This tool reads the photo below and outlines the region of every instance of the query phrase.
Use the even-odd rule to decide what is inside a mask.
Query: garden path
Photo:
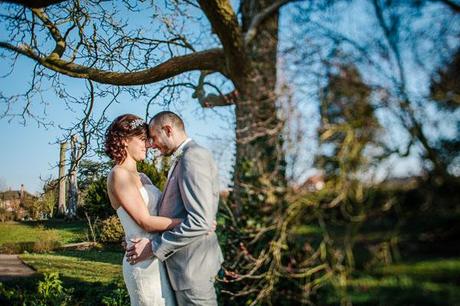
[[[25,264],[19,259],[18,255],[10,255],[0,254],[0,281],[2,281],[18,277],[27,277],[32,275],[36,272]]]

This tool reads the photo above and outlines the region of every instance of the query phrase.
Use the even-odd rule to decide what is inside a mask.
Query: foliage
[[[119,306],[128,305],[130,302],[129,295],[124,284],[118,284],[118,287],[112,291],[109,295],[103,297],[102,299],[102,303],[103,305],[112,306]]]
[[[454,112],[458,112],[460,104],[460,72],[460,48],[454,54],[452,59],[443,67],[439,69],[431,79],[430,90],[431,98],[435,101],[438,108],[446,113]],[[451,137],[442,137],[434,144],[436,144],[435,148],[443,163],[448,166],[451,174],[458,175],[460,172],[460,121],[457,120],[456,130]]]
[[[0,303],[4,304],[13,305],[49,306],[72,305],[73,299],[72,295],[74,290],[65,288],[64,289],[63,282],[59,277],[59,272],[52,272],[43,274],[43,280],[35,277],[31,277],[22,281],[19,286],[15,286],[10,284],[10,282],[4,284],[0,282]],[[38,280],[38,284],[34,282]]]
[[[455,111],[460,105],[460,74],[457,72],[460,71],[460,48],[454,54],[451,60],[443,67],[439,69],[432,77],[430,87],[430,94],[432,99],[438,103],[440,107],[444,107],[451,111]]]
[[[71,290],[67,290],[63,288],[63,283],[59,278],[59,274],[55,272],[50,273],[44,273],[44,280],[39,282],[37,291],[38,293],[38,301],[32,302],[32,305],[42,306],[49,305],[68,305],[71,301]]]
[[[45,253],[53,250],[61,246],[62,245],[59,239],[59,236],[57,231],[52,229],[45,229],[41,226],[40,228],[40,226],[36,229],[38,229],[40,233],[38,236],[38,240],[34,242],[33,248],[33,252],[36,253]]]
[[[102,250],[87,250],[83,251],[71,250],[60,251],[52,254],[25,254],[20,257],[39,272],[33,276],[27,278],[13,279],[0,284],[0,304],[5,305],[56,305],[51,302],[51,298],[57,301],[62,298],[58,305],[64,304],[71,295],[71,305],[102,305],[104,296],[115,299],[123,295],[123,283],[121,275],[121,262],[123,254],[121,250],[104,249]],[[60,273],[58,281],[53,277],[43,280],[43,274],[56,274]],[[44,293],[48,291],[48,299],[44,304],[45,298],[38,292],[39,286]],[[60,295],[60,291],[66,294]]]
[[[57,194],[55,190],[50,190],[50,191],[43,193],[39,198],[35,199],[26,199],[23,204],[28,216],[32,220],[39,220],[46,219],[53,216],[55,208],[57,201]]]
[[[163,157],[159,160],[149,161],[148,160],[140,162],[137,167],[138,168],[138,172],[146,174],[150,179],[153,184],[161,190],[163,190],[166,181],[169,168],[170,158],[168,157]]]
[[[85,162],[82,171],[86,174],[82,174],[80,177],[86,189],[82,191],[82,202],[78,209],[78,213],[81,218],[85,218],[85,212],[93,221],[97,219],[106,219],[114,215],[115,211],[111,207],[107,192],[107,168],[110,164],[105,163]],[[166,180],[167,172],[167,167],[157,167],[154,162],[149,161],[146,161],[138,163],[138,171],[146,174],[155,186],[162,188]]]
[[[460,228],[457,224],[460,211],[452,205],[446,205],[459,195],[453,186],[435,190],[428,182],[402,183],[398,182],[394,184],[386,183],[379,186],[348,185],[349,190],[339,190],[329,182],[323,190],[314,192],[301,190],[289,192],[287,214],[275,219],[274,226],[251,231],[237,226],[238,221],[229,211],[228,203],[222,203],[218,228],[218,234],[228,259],[225,263],[226,274],[219,286],[222,296],[229,305],[250,304],[257,300],[248,300],[247,296],[253,294],[257,297],[265,294],[267,300],[276,305],[306,304],[311,303],[320,305],[353,304],[367,303],[374,304],[382,297],[390,304],[392,292],[402,294],[406,289],[410,290],[395,304],[404,305],[420,302],[415,294],[420,288],[416,281],[426,275],[424,287],[438,286],[439,290],[423,289],[430,305],[436,305],[446,295],[450,304],[458,297],[445,282],[450,282],[458,271],[458,260],[446,261],[444,256],[457,256],[455,247],[447,247],[456,243]],[[411,287],[402,287],[398,280],[388,287],[388,280],[403,274],[410,279]],[[366,289],[366,285],[358,285],[361,275],[370,276],[376,281],[374,287]],[[267,245],[263,244],[262,235],[270,236],[273,240]],[[249,262],[246,268],[253,270],[234,269],[240,265]],[[434,271],[424,265],[425,260],[434,266]],[[266,275],[258,272],[268,266]],[[438,259],[420,260],[432,256]],[[243,241],[238,246],[236,241]]]
[[[107,192],[107,181],[106,177],[100,177],[88,185],[87,189],[82,200],[83,203],[79,206],[77,210],[77,214],[82,218],[84,217],[85,213],[92,218],[107,218],[115,213],[113,209],[110,205],[110,203]]]
[[[84,159],[79,163],[78,170],[78,185],[80,190],[87,190],[91,184],[101,179],[102,178],[107,176],[113,164],[112,162],[101,162],[85,159]]]
[[[14,214],[10,211],[2,207],[0,207],[0,222],[4,222],[13,220],[14,218]]]
[[[365,158],[364,151],[366,147],[375,142],[380,125],[374,114],[374,110],[370,102],[371,88],[364,83],[358,69],[351,64],[345,64],[338,67],[336,72],[329,74],[328,83],[322,91],[321,108],[321,124],[319,130],[320,145],[323,149],[323,153],[317,157],[317,167],[324,170],[328,179],[333,179],[343,176],[342,183],[351,179],[355,179],[354,175],[361,169],[365,169],[368,163]]]
[[[100,237],[101,242],[108,243],[119,243],[121,242],[123,237],[124,237],[124,231],[120,221],[118,217],[116,216],[111,216],[101,222]]]

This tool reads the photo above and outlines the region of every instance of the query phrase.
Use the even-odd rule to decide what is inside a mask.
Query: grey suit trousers
[[[214,282],[209,282],[209,284],[205,284],[202,286],[183,290],[175,291],[176,299],[179,306],[186,306],[190,305],[203,306],[217,306],[217,298],[214,286]]]

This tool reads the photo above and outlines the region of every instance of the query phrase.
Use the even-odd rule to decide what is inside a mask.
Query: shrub
[[[111,292],[108,296],[104,296],[102,299],[102,303],[103,305],[112,306],[118,306],[129,305],[130,301],[128,293],[124,285],[125,284],[118,284],[116,289]]]
[[[34,244],[34,242],[19,242],[17,243],[3,243],[0,247],[0,254],[20,254],[26,252],[33,252]]]
[[[101,164],[86,161],[83,168],[84,174],[80,176],[81,190],[81,204],[77,209],[78,217],[85,218],[87,214],[93,221],[97,218],[105,219],[111,216],[115,215],[115,210],[111,207],[107,191],[107,168],[113,166],[110,164],[101,163]],[[154,163],[150,162],[140,162],[138,165],[138,171],[146,174],[151,180],[154,185],[161,189],[162,189],[166,181],[168,167],[163,166],[156,167]],[[161,161],[165,164],[169,163],[167,159]]]
[[[32,305],[68,305],[71,299],[71,290],[67,289],[62,286],[62,282],[59,278],[59,273],[54,272],[44,275],[44,280],[39,282],[37,290],[38,294],[38,298],[37,301],[32,301]]]
[[[10,221],[14,219],[14,214],[11,212],[2,207],[0,207],[0,222]]]
[[[101,242],[108,243],[117,243],[121,241],[124,235],[124,231],[119,219],[117,216],[111,216],[101,222],[100,237]]]
[[[32,251],[36,253],[45,253],[53,250],[57,248],[61,247],[62,243],[61,244],[60,239],[57,231],[56,230],[52,230],[50,229],[44,230],[42,225],[40,225],[39,227],[38,225],[39,235],[38,240],[34,242]]]
[[[106,177],[102,177],[90,183],[88,187],[83,193],[82,198],[82,205],[77,208],[77,214],[81,217],[85,217],[86,214],[93,219],[98,218],[106,218],[110,216],[115,214],[115,212],[111,206],[110,203],[107,192],[106,181]]]

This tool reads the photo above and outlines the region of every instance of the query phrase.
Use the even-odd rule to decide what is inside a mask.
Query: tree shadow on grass
[[[111,246],[106,248],[100,249],[76,250],[60,250],[53,253],[56,255],[76,258],[80,260],[97,262],[102,263],[114,264],[118,265],[122,263],[124,252],[120,247],[115,247]]]
[[[60,276],[64,290],[66,290],[72,296],[71,305],[102,305],[102,299],[107,296],[110,296],[114,290],[124,286],[121,278],[108,283],[98,282],[86,282],[70,277]],[[38,273],[30,277],[12,279],[4,282],[0,282],[0,305],[29,305],[36,300],[37,291],[39,282],[44,280],[43,274]]]

